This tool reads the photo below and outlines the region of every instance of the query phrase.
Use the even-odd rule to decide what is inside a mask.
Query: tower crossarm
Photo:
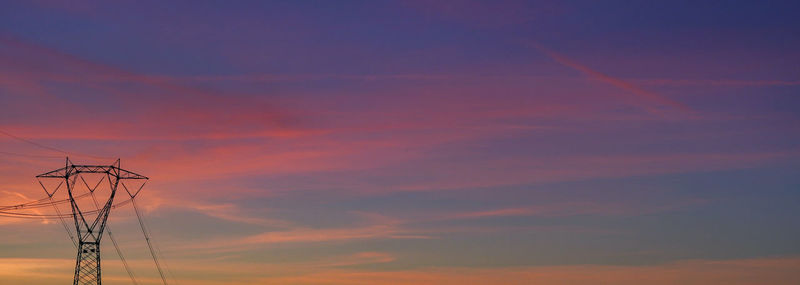
[[[146,179],[144,180],[150,179],[147,177],[139,174],[126,170],[114,167],[115,169],[119,171],[119,179]]]
[[[120,179],[149,179],[148,177],[111,165],[112,166],[104,165],[71,165],[35,176],[38,178],[61,178],[61,179],[81,173],[103,173],[118,177]]]

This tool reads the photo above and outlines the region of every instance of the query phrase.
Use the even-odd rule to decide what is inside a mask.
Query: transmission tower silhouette
[[[40,184],[51,198],[55,192],[63,186],[67,192],[78,240],[77,245],[77,257],[74,274],[73,285],[101,285],[101,264],[100,245],[109,215],[119,186],[121,186],[132,199],[139,193],[149,178],[121,168],[119,158],[113,165],[75,165],[67,157],[65,167],[42,174],[36,176]],[[75,190],[79,185],[84,185],[93,198],[101,185],[108,185],[108,197],[105,203],[94,205],[79,205],[76,199],[80,196]],[[124,180],[139,180],[143,183],[137,188],[130,189],[125,185]],[[60,180],[57,185],[49,190],[42,181],[46,179]],[[99,177],[98,182],[93,187],[87,182],[87,178],[91,179]]]

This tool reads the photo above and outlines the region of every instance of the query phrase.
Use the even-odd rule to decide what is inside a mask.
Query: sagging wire
[[[71,241],[72,241],[73,245],[76,249],[78,248],[78,244],[76,241],[74,236],[67,225],[66,222],[62,216],[61,212],[55,204],[52,205],[55,210],[61,223],[68,234]],[[50,196],[51,201],[52,200],[52,196]]]
[[[52,197],[55,191],[51,195],[42,184],[43,188],[48,195],[47,199],[50,203],[44,203],[45,199],[12,206],[4,206],[0,207],[0,216],[23,218],[47,219],[55,216],[59,219],[70,237],[70,238],[77,249],[77,244],[72,233],[64,220],[64,217],[74,217],[74,214],[65,215],[61,213],[56,205],[62,203],[69,201],[69,199],[56,201],[53,201]],[[134,199],[138,191],[134,195],[128,191],[132,198],[116,205],[111,206],[112,209],[126,204],[129,202],[133,204],[138,220],[152,257],[164,285],[167,285],[167,281],[163,271],[159,262],[146,226],[142,216]],[[70,154],[100,159],[106,159],[109,157],[103,157],[86,154],[65,151],[61,149],[40,144],[36,142],[20,137],[14,135],[4,131],[0,130],[0,133],[26,143],[45,149],[65,154]],[[52,205],[58,214],[54,215],[45,215],[27,214],[8,212],[2,210],[12,209],[33,208],[48,205]],[[114,246],[134,284],[138,284],[110,230],[107,230]],[[86,213],[96,213],[100,211],[99,206],[93,191],[89,191],[97,209]],[[32,155],[2,152],[2,154],[24,156],[34,156]],[[174,274],[167,268],[167,269],[174,279]],[[48,156],[36,156],[37,157],[50,157]],[[126,186],[122,183],[126,190],[128,190]],[[157,249],[160,255],[161,253],[160,249]],[[84,183],[89,187],[84,179]],[[86,196],[84,194],[78,197]]]
[[[70,199],[65,199],[53,201],[51,196],[47,198],[45,198],[16,205],[0,206],[0,211],[16,210],[20,210],[33,209],[38,208],[47,207],[54,204],[58,205],[66,203],[70,201]],[[89,193],[85,193],[74,197],[76,200],[90,195]]]
[[[150,236],[144,222],[141,214],[135,201],[135,196],[131,200],[135,211],[143,234],[147,244],[150,252],[158,271],[164,285],[168,284],[165,276],[162,269],[157,256],[152,245]]]
[[[15,217],[19,217],[23,218],[27,217],[34,218],[53,218],[53,219],[61,217],[72,217],[75,215],[73,214],[38,214],[18,213],[14,212],[0,211],[0,216]],[[132,199],[129,199],[114,205],[110,209],[115,209],[122,206],[126,205],[132,202]],[[95,210],[90,211],[82,212],[84,214],[95,214],[101,211]]]
[[[172,282],[177,285],[178,284],[177,279],[174,274],[170,267],[168,261],[167,263],[167,258],[165,258],[163,253],[160,248],[159,244],[154,238],[153,240],[157,253],[160,257],[164,266],[165,267],[167,272],[172,279]]]
[[[58,148],[47,146],[25,138],[20,137],[4,131],[0,129],[0,134],[3,134],[7,136],[15,139],[19,141],[27,143],[40,148],[64,154],[75,156],[79,156],[88,157],[96,159],[108,159],[111,157],[105,157],[92,155],[88,154],[73,152],[69,152]]]
[[[52,197],[56,193],[63,183],[59,183],[57,187],[53,191],[52,193],[48,192],[40,180],[39,183],[47,194],[50,202],[53,207],[54,208],[63,227],[67,233],[75,249],[77,249],[79,245],[74,236],[70,230],[66,222],[62,216],[61,212],[58,207],[54,202]]]

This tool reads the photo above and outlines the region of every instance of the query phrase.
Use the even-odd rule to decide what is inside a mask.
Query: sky
[[[800,284],[800,20],[796,1],[11,1],[0,2],[0,207],[47,197],[34,176],[63,166],[66,155],[77,164],[111,164],[120,157],[122,167],[151,178],[137,198],[170,284],[779,284]],[[72,278],[76,252],[59,220],[0,218],[0,278],[4,284],[64,284]],[[140,284],[162,284],[130,204],[113,209],[108,224]],[[107,237],[102,246],[104,284],[133,284]],[[54,214],[44,207],[35,214]]]

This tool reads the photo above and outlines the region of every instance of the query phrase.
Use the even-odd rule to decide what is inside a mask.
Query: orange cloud
[[[684,284],[689,285],[724,284],[733,285],[768,284],[773,285],[793,285],[800,282],[800,257],[721,260],[689,260],[657,265],[631,266],[615,265],[580,265],[477,268],[443,267],[396,270],[390,271],[344,268],[337,267],[350,265],[391,262],[397,258],[388,253],[372,252],[361,252],[353,254],[299,263],[248,263],[223,261],[174,260],[171,264],[175,270],[186,273],[173,281],[185,284],[219,285],[268,284],[328,285],[351,284],[477,284],[593,285],[598,284],[633,285],[647,284],[658,285]],[[70,278],[73,260],[64,259],[0,259],[0,278],[9,282],[22,281],[34,285],[56,284]],[[105,272],[104,279],[127,282],[123,272],[114,271],[116,261],[110,260],[109,272]],[[131,263],[136,268],[147,266],[146,260],[136,260]],[[140,282],[158,282],[154,279],[139,277]],[[203,278],[213,272],[217,278]]]
[[[261,282],[300,284],[485,284],[530,284],[565,285],[602,284],[631,285],[650,284],[654,285],[681,284],[690,285],[723,284],[736,285],[759,284],[787,285],[800,283],[800,258],[776,258],[774,259],[752,259],[721,261],[701,260],[685,261],[661,265],[645,266],[615,266],[593,265],[526,267],[488,269],[484,268],[434,268],[415,270],[371,272],[348,270],[334,270],[315,272],[302,276],[262,278]]]
[[[184,246],[177,246],[180,248],[190,249],[194,251],[213,252],[217,253],[224,252],[236,252],[249,249],[260,248],[271,245],[294,243],[350,242],[362,240],[379,239],[427,239],[431,237],[413,232],[402,228],[397,225],[369,225],[344,228],[338,228],[322,229],[299,227],[286,230],[272,231],[246,237],[233,239],[228,238],[220,240],[195,243]]]

